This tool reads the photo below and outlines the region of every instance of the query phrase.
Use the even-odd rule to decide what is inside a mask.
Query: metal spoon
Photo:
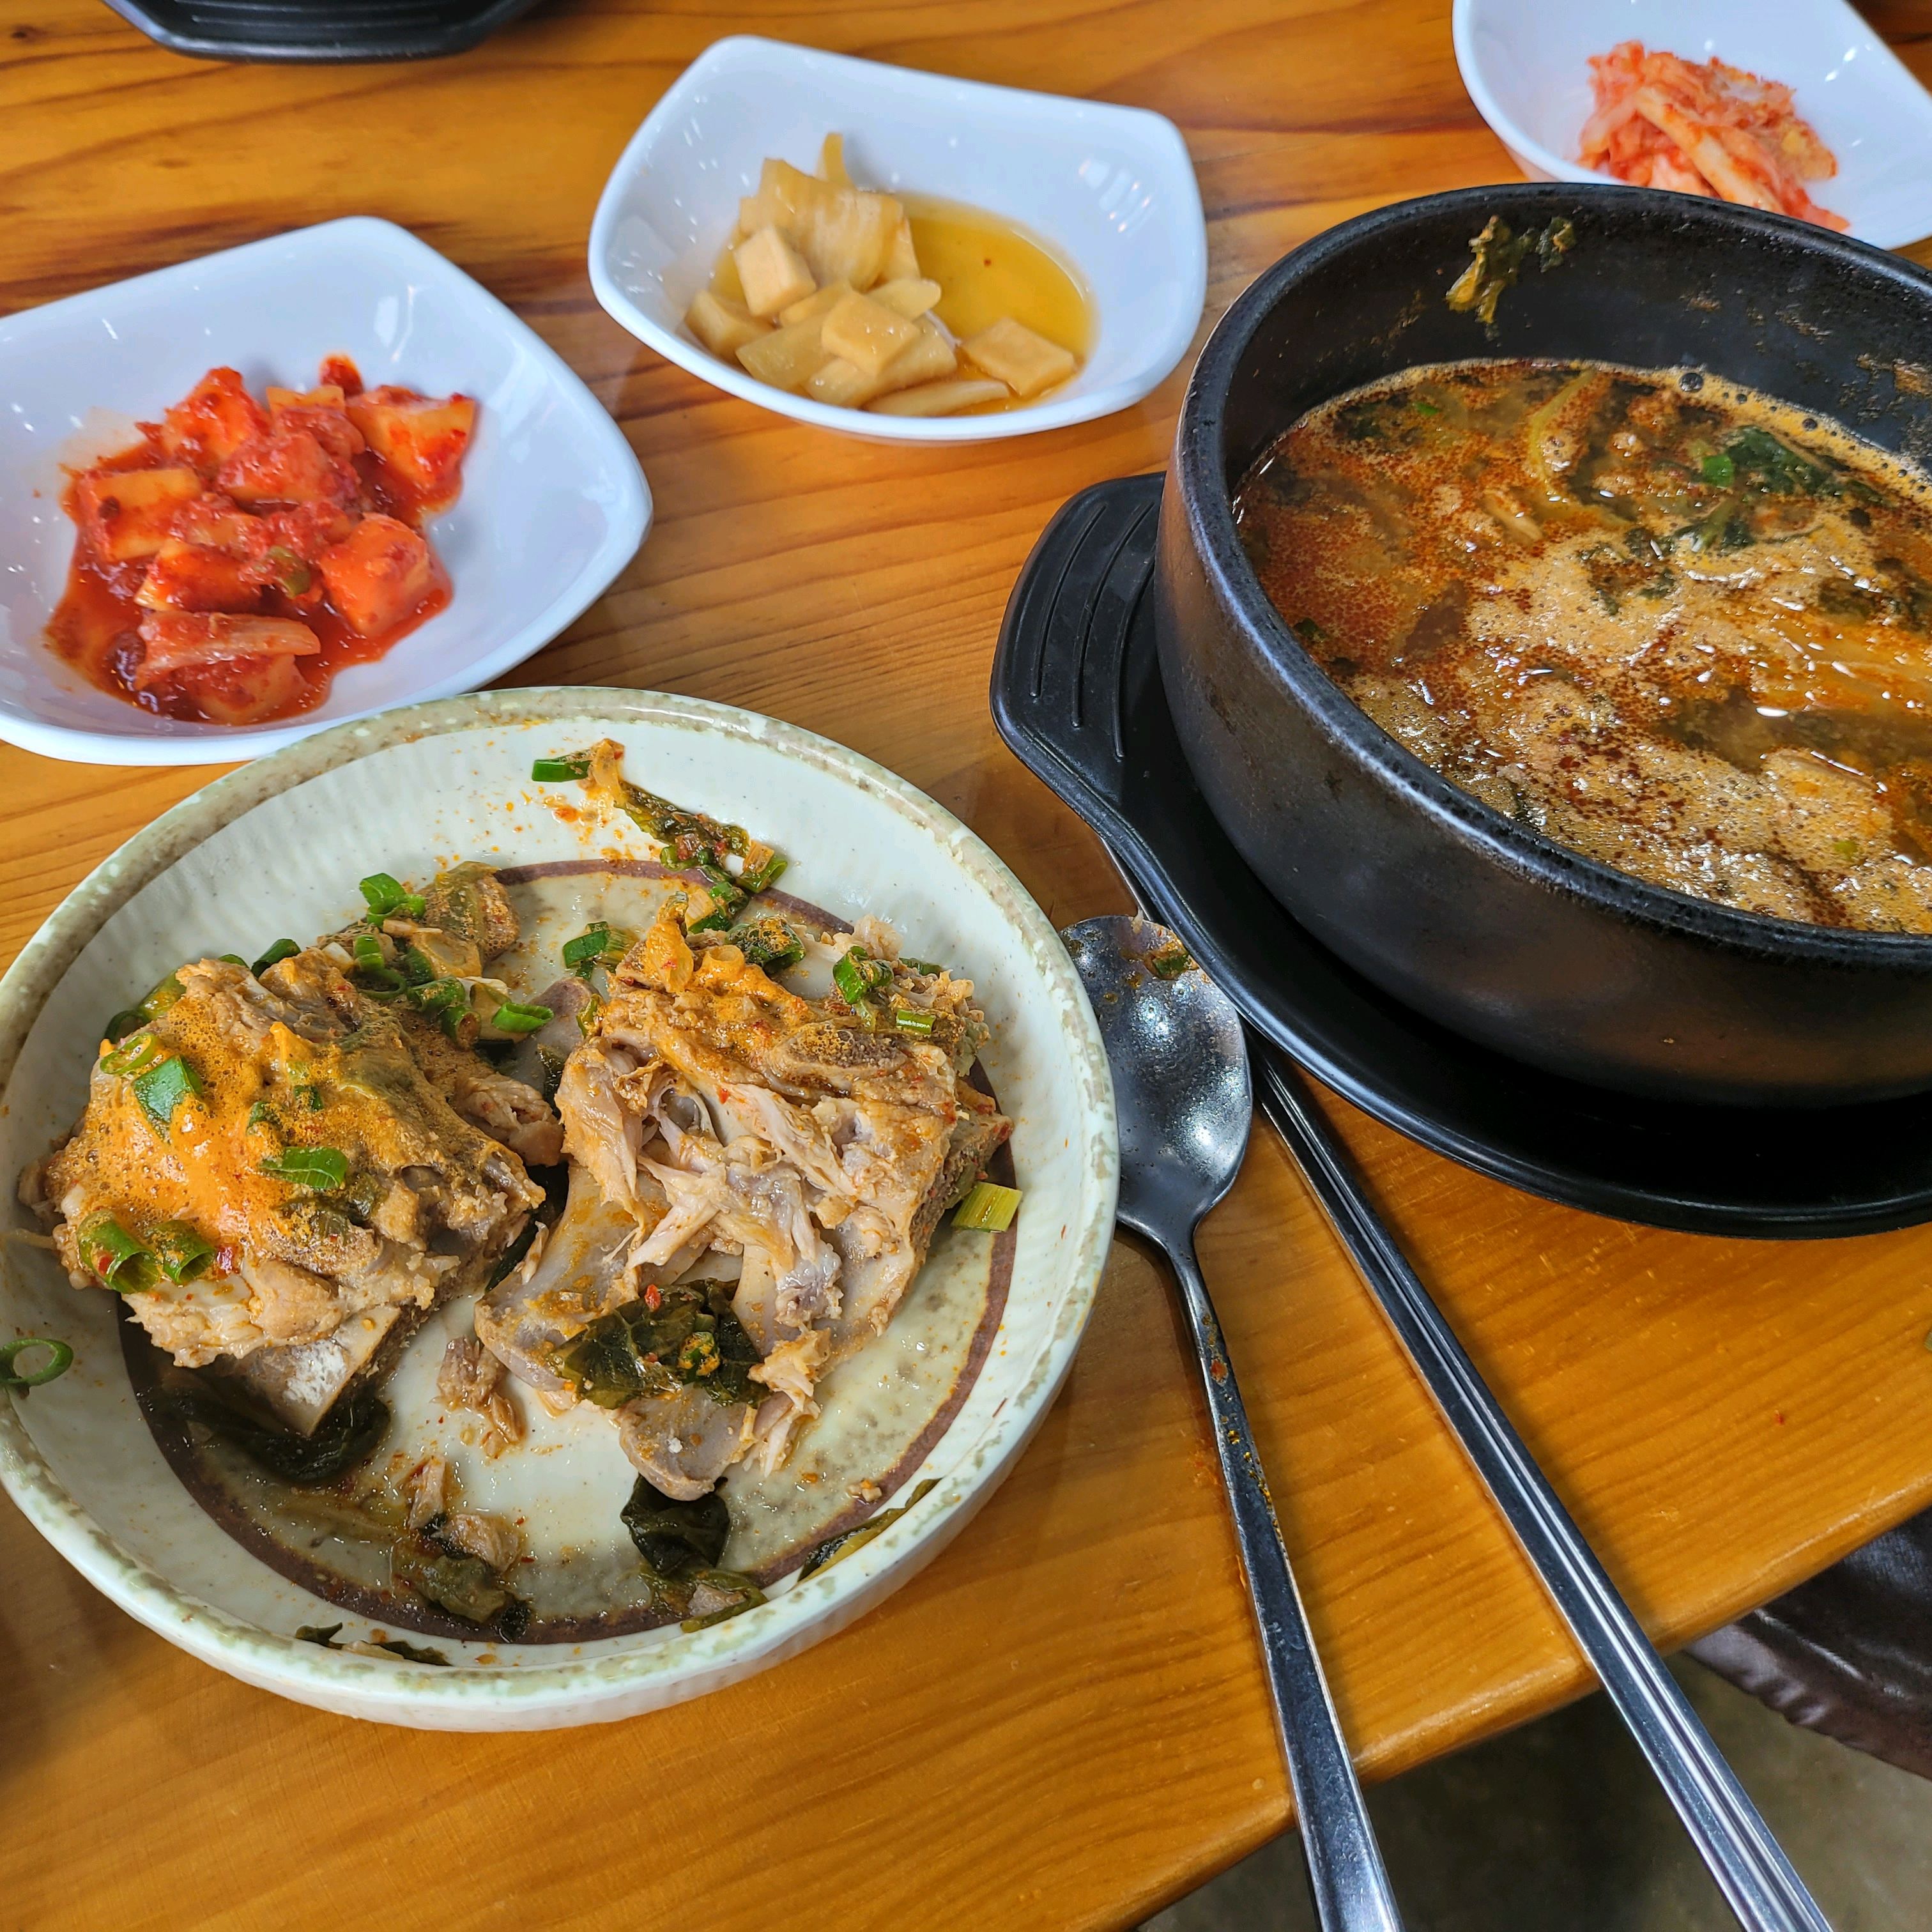
[[[1243,1161],[1252,1120],[1252,1100],[1243,1026],[1234,1005],[1196,968],[1167,929],[1142,920],[1113,916],[1081,922],[1062,934],[1094,1006],[1112,1069],[1120,1142],[1120,1221],[1164,1250],[1174,1270],[1194,1342],[1241,1556],[1257,1618],[1282,1749],[1288,1766],[1316,1904],[1323,1925],[1334,1932],[1401,1932],[1401,1922],[1310,1631],[1216,1316],[1199,1272],[1192,1237],[1200,1220],[1226,1194]],[[1163,977],[1162,948],[1186,966]]]

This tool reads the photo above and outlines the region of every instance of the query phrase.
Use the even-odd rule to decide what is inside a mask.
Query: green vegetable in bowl
[[[574,1386],[579,1395],[600,1407],[616,1409],[642,1394],[668,1395],[686,1385],[698,1385],[720,1404],[752,1400],[755,1392],[748,1375],[758,1354],[731,1310],[728,1284],[698,1280],[661,1288],[652,1283],[638,1300],[597,1318],[577,1336],[552,1350],[549,1365]]]
[[[79,1228],[76,1238],[82,1264],[106,1286],[122,1294],[142,1292],[154,1286],[158,1272],[157,1262],[146,1246],[109,1215],[103,1212],[91,1216]]]
[[[716,1490],[692,1501],[674,1500],[640,1474],[620,1517],[640,1556],[654,1574],[669,1580],[693,1570],[716,1568],[729,1537],[731,1525],[728,1506]]]
[[[52,1382],[66,1372],[74,1360],[74,1351],[64,1340],[28,1336],[0,1346],[0,1388],[22,1393]],[[38,1370],[22,1370],[16,1366],[20,1355],[33,1348],[48,1351],[48,1359]]]
[[[295,1486],[308,1487],[331,1484],[367,1460],[389,1431],[391,1412],[380,1398],[366,1389],[355,1390],[338,1402],[310,1436],[272,1426],[232,1407],[201,1381],[184,1377],[164,1384],[153,1400],[164,1414],[196,1425],[233,1446],[268,1472]]]
[[[341,1188],[347,1180],[350,1165],[347,1156],[338,1149],[326,1147],[291,1146],[260,1162],[260,1171],[321,1192]]]
[[[358,887],[374,916],[378,920],[399,914],[415,920],[423,916],[426,904],[424,896],[410,892],[391,874],[380,872],[360,880]]]
[[[562,950],[562,963],[569,971],[589,984],[596,968],[616,965],[635,941],[635,935],[626,928],[599,920],[565,944]]]
[[[804,957],[803,942],[791,927],[776,915],[767,915],[731,928],[727,935],[728,942],[737,946],[748,962],[770,973],[779,971],[802,962]]]
[[[161,1271],[170,1281],[178,1285],[196,1278],[207,1270],[213,1259],[216,1249],[191,1226],[181,1220],[162,1222],[148,1232],[148,1246]]]
[[[964,1198],[954,1218],[955,1225],[962,1228],[998,1233],[1005,1232],[1011,1225],[1022,1198],[1022,1190],[983,1180],[976,1183]]]

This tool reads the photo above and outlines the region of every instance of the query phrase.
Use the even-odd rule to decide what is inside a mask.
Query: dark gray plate
[[[536,0],[109,0],[115,10],[161,45],[185,55],[236,61],[328,62],[392,61],[452,54],[472,46],[534,4]]]
[[[1175,930],[1251,1021],[1310,1071],[1375,1117],[1474,1168],[1546,1198],[1618,1218],[1693,1232],[1774,1238],[1833,1236],[1896,1228],[1932,1218],[1932,1096],[1833,1109],[1732,1108],[1648,1100],[1562,1079],[1479,1046],[1421,1018],[1346,966],[1294,922],[1237,854],[1195,785],[1170,720],[1155,652],[1150,586],[1161,478],[1120,478],[1083,491],[1058,513],[1034,549],[1010,600],[996,654],[991,697],[995,722],[1010,748],[1105,838],[1142,886],[1150,909]]]

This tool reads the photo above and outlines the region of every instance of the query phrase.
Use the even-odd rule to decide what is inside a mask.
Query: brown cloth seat
[[[1932,1778],[1932,1509],[1859,1549],[1814,1579],[1689,1646],[1690,1655],[1796,1724],[1816,1730],[1922,1777]]]

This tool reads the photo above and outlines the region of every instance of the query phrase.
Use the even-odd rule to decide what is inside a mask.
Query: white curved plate
[[[1529,178],[1585,182],[1610,178],[1576,160],[1578,136],[1593,107],[1587,58],[1630,38],[1697,62],[1714,56],[1792,87],[1797,106],[1838,158],[1839,174],[1810,187],[1815,201],[1847,219],[1854,236],[1880,248],[1897,248],[1932,233],[1932,98],[1846,0],[1701,0],[1694,8],[1666,0],[1456,0],[1452,16],[1455,52],[1463,81],[1480,113]]]
[[[350,718],[486,684],[544,646],[598,596],[635,554],[651,521],[650,491],[624,436],[585,385],[532,330],[436,250],[392,223],[359,216],[294,231],[0,318],[0,737],[52,758],[124,765],[222,763],[256,756]],[[105,421],[155,420],[213,364],[234,365],[256,392],[268,382],[305,388],[328,353],[350,356],[368,382],[475,395],[482,405],[458,504],[428,527],[453,580],[452,604],[373,662],[344,668],[322,706],[287,722],[250,730],[156,718],[88,685],[52,653],[41,633],[64,585],[75,532],[60,507],[63,461]]]
[[[556,792],[528,782],[530,759],[609,734],[624,742],[633,775],[680,801],[758,827],[794,856],[785,889],[841,913],[878,912],[901,927],[910,950],[970,970],[996,1034],[985,1063],[1015,1127],[1013,1154],[1024,1198],[1004,1313],[976,1382],[908,1486],[923,1474],[938,1486],[908,1515],[834,1567],[779,1586],[767,1605],[688,1636],[674,1627],[569,1646],[436,1640],[452,1669],[334,1652],[292,1638],[298,1625],[341,1622],[342,1612],[250,1554],[206,1516],[169,1469],[134,1405],[108,1296],[72,1289],[47,1255],[14,1241],[0,1246],[0,1337],[54,1334],[75,1345],[75,1367],[26,1399],[0,1394],[0,1480],[34,1525],[98,1588],[143,1622],[218,1669],[297,1700],[348,1714],[451,1730],[530,1728],[616,1718],[701,1694],[794,1654],[859,1616],[944,1547],[1011,1466],[1066,1376],[1089,1311],[1112,1229],[1118,1166],[1108,1071],[1089,1007],[1056,933],[1001,861],[950,814],[871,761],[791,726],[728,707],[650,693],[563,690],[480,694],[391,714],[309,739],[217,782],[142,832],[75,890],[0,982],[0,1172],[11,1178],[78,1114],[100,1015],[194,952],[332,924],[370,868],[418,876],[457,854],[525,863],[584,857],[618,843],[650,856],[641,836],[556,813]]]
[[[958,443],[1014,436],[1098,418],[1138,402],[1166,376],[1186,352],[1202,316],[1206,287],[1206,238],[1198,190],[1184,140],[1171,122],[1146,110],[988,86],[746,36],[718,40],[687,69],[658,102],[620,158],[601,198],[591,232],[589,268],[597,298],[617,322],[670,361],[746,400],[816,426],[880,441]],[[842,132],[849,169],[861,184],[965,202],[1004,216],[1046,240],[1080,269],[1094,300],[1097,335],[1084,366],[1040,403],[988,416],[913,419],[835,407],[772,388],[700,346],[682,323],[768,154],[812,165],[826,132]]]

